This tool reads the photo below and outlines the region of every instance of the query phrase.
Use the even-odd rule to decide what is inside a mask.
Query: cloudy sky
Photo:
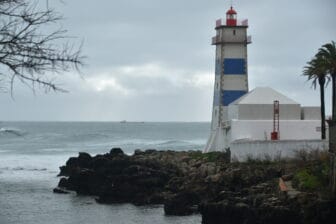
[[[28,88],[16,83],[13,100],[8,93],[0,93],[0,120],[112,121],[128,120],[137,121],[207,121],[211,119],[215,56],[215,47],[210,45],[211,37],[215,35],[214,26],[216,19],[224,17],[231,1],[219,0],[206,1],[202,0],[102,0],[98,1],[80,0],[70,0],[61,2],[50,1],[52,6],[66,18],[61,25],[67,29],[69,35],[79,37],[72,41],[83,42],[83,53],[87,58],[81,76],[73,72],[62,74],[56,81],[70,93],[46,93],[38,90],[34,95]],[[238,19],[248,18],[249,22],[248,32],[252,37],[253,43],[248,46],[249,80],[250,90],[258,86],[270,86],[304,105],[319,105],[319,92],[312,89],[310,84],[300,75],[306,62],[311,59],[321,45],[336,39],[336,0],[234,0],[233,4],[238,14]],[[327,112],[330,113],[330,94],[327,94]]]

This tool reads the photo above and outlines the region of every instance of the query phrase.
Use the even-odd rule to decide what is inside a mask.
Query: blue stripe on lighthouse
[[[246,91],[234,90],[224,90],[222,96],[222,103],[224,106],[228,106],[231,103],[245,94],[246,94]]]
[[[223,66],[224,64],[224,74],[237,75],[242,75],[246,74],[245,63],[245,59],[235,58],[231,58],[229,59],[224,59]]]

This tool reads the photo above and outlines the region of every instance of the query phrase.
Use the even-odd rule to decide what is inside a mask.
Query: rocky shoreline
[[[95,196],[98,203],[132,203],[136,205],[163,204],[166,215],[188,215],[201,212],[203,224],[231,223],[333,223],[336,219],[336,200],[324,200],[315,192],[299,192],[294,195],[288,195],[288,191],[279,189],[279,178],[292,179],[291,175],[287,175],[282,163],[274,162],[230,162],[230,152],[215,152],[203,154],[199,151],[190,151],[184,152],[148,150],[144,151],[138,150],[131,156],[124,154],[120,148],[114,148],[108,154],[92,156],[87,153],[79,153],[79,157],[70,157],[65,166],[60,167],[60,179],[58,187],[54,189],[54,193],[66,193],[73,190],[80,195],[90,195]]]

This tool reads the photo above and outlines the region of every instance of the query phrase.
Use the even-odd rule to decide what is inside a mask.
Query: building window
[[[233,35],[236,35],[236,30],[233,30]]]

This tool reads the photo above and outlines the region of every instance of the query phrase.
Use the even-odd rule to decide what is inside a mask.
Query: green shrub
[[[300,190],[304,190],[313,191],[317,190],[320,186],[321,184],[316,176],[312,175],[308,172],[309,171],[305,169],[296,173],[296,174],[294,177],[294,179]]]

